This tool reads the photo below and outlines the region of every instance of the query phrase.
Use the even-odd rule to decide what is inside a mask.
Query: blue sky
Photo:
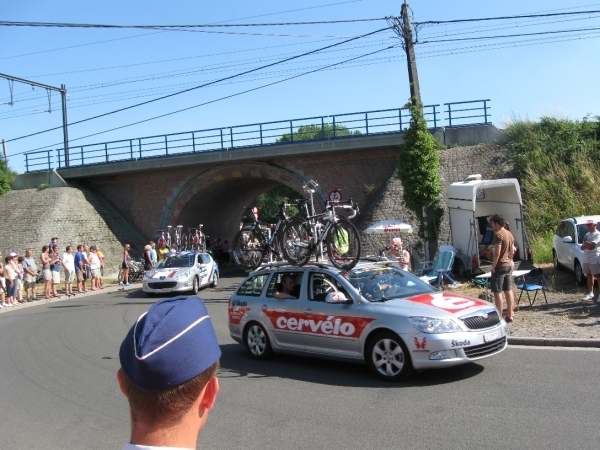
[[[211,29],[220,33],[157,30],[0,27],[0,72],[54,86],[65,84],[69,92],[68,115],[70,123],[233,74],[386,27],[385,20],[339,24],[246,28]],[[580,16],[422,26],[416,51],[422,97],[425,104],[484,99],[491,99],[492,122],[500,128],[513,117],[535,119],[545,115],[580,119],[587,115],[600,115],[600,61],[599,55],[600,30],[480,41],[424,42],[460,38],[553,31],[590,27],[600,29],[600,13]],[[71,146],[169,133],[296,118],[401,107],[409,98],[405,55],[401,48],[382,50],[399,42],[390,29],[372,36],[240,78],[70,127]],[[132,25],[227,24],[378,18],[400,14],[400,0],[308,0],[301,2],[282,0],[276,2],[225,0],[218,2],[171,0],[36,1],[24,0],[17,2],[1,2],[0,21],[57,22]],[[600,3],[582,0],[569,2],[542,0],[493,2],[477,0],[412,0],[410,4],[415,22],[600,9]],[[0,79],[0,140],[7,140],[61,125],[60,95],[51,94],[52,113],[43,112],[49,109],[46,90],[14,83],[14,106],[6,104],[10,99],[8,81]],[[78,138],[172,111],[196,105],[376,50],[382,51],[347,64],[160,119],[83,139]],[[10,156],[44,146],[61,147],[62,130],[7,143],[10,166],[17,171],[24,171],[23,156]]]

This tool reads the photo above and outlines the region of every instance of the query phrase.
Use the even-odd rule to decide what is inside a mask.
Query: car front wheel
[[[583,272],[580,262],[576,260],[574,266],[574,267],[576,282],[578,285],[583,286],[587,284],[587,277]]]
[[[209,285],[213,288],[217,287],[218,283],[218,272],[215,271],[213,275],[213,279],[211,285]]]
[[[410,376],[413,370],[411,360],[406,346],[399,336],[390,331],[382,331],[373,337],[369,343],[366,355],[367,363],[375,375],[379,378],[386,381],[401,381]]]
[[[193,280],[192,292],[195,296],[198,293],[199,289],[199,282],[197,277],[195,276]]]
[[[268,336],[264,328],[260,324],[253,322],[247,326],[245,331],[244,342],[251,356],[256,359],[267,359],[273,354]]]

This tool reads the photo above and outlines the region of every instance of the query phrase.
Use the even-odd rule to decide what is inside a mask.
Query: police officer
[[[117,374],[120,389],[129,401],[131,425],[131,442],[124,445],[123,450],[162,448],[195,449],[199,432],[205,425],[209,411],[214,405],[219,386],[216,376],[221,353],[214,330],[205,306],[200,298],[180,296],[161,300],[154,304],[147,313],[142,314],[129,331],[121,345],[119,355],[121,366]]]

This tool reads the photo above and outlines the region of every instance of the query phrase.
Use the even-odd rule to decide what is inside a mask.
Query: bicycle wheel
[[[350,270],[357,264],[360,258],[361,248],[360,236],[356,228],[348,219],[344,218],[338,217],[338,221],[331,226],[326,236],[327,252],[331,263],[337,268],[341,270]]]
[[[293,265],[303,266],[309,261],[311,253],[310,248],[310,229],[301,219],[291,219],[283,228],[281,235],[281,244],[283,256],[287,262]]]
[[[232,249],[235,262],[241,267],[251,271],[256,269],[261,264],[263,257],[263,244],[259,235],[252,230],[239,230],[234,237]]]
[[[118,275],[118,281],[119,283],[122,282],[123,278],[123,270],[122,266],[119,270]]]

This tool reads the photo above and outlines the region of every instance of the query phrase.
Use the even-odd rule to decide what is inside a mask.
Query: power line
[[[335,20],[288,22],[253,23],[237,24],[225,24],[221,23],[197,24],[165,25],[127,25],[105,24],[64,23],[56,22],[28,22],[0,21],[0,26],[31,27],[62,28],[89,28],[112,29],[150,29],[173,30],[178,31],[188,28],[218,28],[251,27],[284,26],[309,25],[317,25],[379,21],[387,19],[384,17],[376,18],[345,19]]]
[[[600,29],[600,27],[590,27],[586,28],[582,28],[566,30],[547,31],[543,32],[526,33],[507,35],[486,36],[476,37],[463,38],[445,39],[426,41],[417,42],[414,44],[425,44],[443,42],[456,42],[460,41],[483,40],[505,38],[540,35],[555,34],[567,33],[598,30]]]
[[[468,22],[488,21],[497,20],[504,20],[525,18],[548,17],[556,16],[575,15],[596,13],[600,13],[600,10],[591,10],[587,11],[566,12],[558,13],[536,14],[505,16],[469,19],[460,19],[441,21],[434,21],[416,22],[412,23],[416,25],[441,24],[461,23]]]
[[[339,62],[331,64],[280,80],[219,98],[199,104],[173,111],[146,119],[113,128],[74,139],[72,141],[80,140],[97,135],[124,128],[175,114],[203,106],[258,90],[288,81],[297,78],[324,70],[378,53],[395,48],[399,47],[401,44],[396,44],[391,46],[371,52]],[[12,154],[14,156],[32,152],[61,144],[57,143],[19,153]]]
[[[356,36],[349,39],[314,50],[297,55],[272,63],[246,71],[214,81],[190,88],[157,98],[105,113],[77,121],[68,125],[73,125],[81,123],[127,110],[144,105],[158,101],[178,95],[198,89],[223,81],[234,78],[266,68],[322,51],[326,49],[335,47],[349,42],[376,34],[389,29],[389,26],[360,36]],[[6,140],[6,142],[10,142],[41,134],[61,128],[62,127],[56,127],[16,138]]]

